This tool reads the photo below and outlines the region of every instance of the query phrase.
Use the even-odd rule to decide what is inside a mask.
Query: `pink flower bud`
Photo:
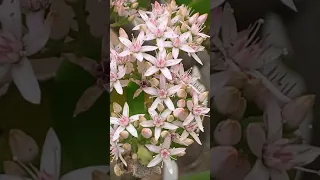
[[[150,128],[143,128],[141,132],[142,136],[147,139],[151,138],[152,136],[152,132]]]
[[[184,89],[180,89],[179,91],[178,89],[177,95],[178,97],[183,99],[187,97],[187,94],[185,90]]]
[[[9,33],[1,32],[0,30],[0,65],[4,64],[13,63],[14,63],[18,61],[20,57],[20,53],[22,52],[22,45],[20,41],[15,38],[13,34]]]
[[[136,2],[132,4],[131,7],[132,9],[136,9],[139,5],[139,4],[140,3]]]
[[[126,144],[123,144],[122,148],[127,152],[131,151],[131,145],[128,143],[124,143]]]
[[[196,23],[199,16],[199,13],[198,12],[196,13],[192,16],[190,17],[188,21],[189,21],[190,24],[192,24]]]
[[[187,117],[189,114],[184,108],[176,108],[173,113],[174,117],[178,118],[179,120],[184,121]]]
[[[241,139],[242,131],[241,126],[239,122],[235,120],[227,119],[229,120],[222,121],[218,124],[214,132],[214,138],[217,143],[221,145],[231,146],[237,144]]]
[[[125,38],[129,39],[129,38],[127,34],[123,28],[119,28],[119,36]]]
[[[129,137],[129,133],[125,130],[120,133],[120,137],[123,139],[127,139]]]
[[[207,99],[209,92],[207,91],[204,92],[199,95],[199,101],[202,102],[203,102]]]
[[[180,99],[179,101],[178,99],[177,106],[180,108],[184,108],[186,104],[186,101],[184,99]]]
[[[113,111],[116,113],[121,113],[122,109],[122,108],[118,103],[114,102],[113,103]]]
[[[205,23],[206,19],[207,21],[208,14],[204,14],[200,16],[199,16],[197,20],[198,25],[199,24],[201,24]]]

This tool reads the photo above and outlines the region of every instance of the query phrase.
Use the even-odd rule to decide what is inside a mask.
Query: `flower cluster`
[[[265,75],[261,71],[265,65],[274,61],[281,57],[284,53],[283,48],[275,47],[266,40],[268,37],[259,37],[258,30],[263,25],[263,20],[259,20],[244,31],[238,32],[236,22],[230,4],[225,3],[223,8],[219,6],[211,10],[212,12],[214,26],[211,30],[212,54],[211,59],[213,66],[213,73],[211,76],[211,89],[212,103],[219,114],[222,115],[213,132],[214,146],[211,150],[211,156],[212,160],[211,169],[212,175],[220,179],[242,179],[246,180],[263,179],[279,180],[282,179],[290,180],[287,171],[294,169],[311,172],[313,170],[308,170],[301,167],[312,162],[316,157],[320,155],[320,148],[314,147],[307,144],[299,130],[301,123],[305,120],[307,115],[314,105],[315,95],[300,95],[297,97],[289,97]],[[286,79],[285,75],[280,79]]]
[[[110,3],[110,8],[114,9],[113,10],[113,12],[117,13],[120,17],[124,17],[128,18],[129,21],[132,21],[135,17],[137,14],[137,10],[136,10],[139,5],[139,4],[138,0],[111,0]]]
[[[199,137],[200,131],[204,131],[203,120],[210,110],[207,106],[208,92],[196,87],[199,78],[192,75],[192,69],[184,70],[183,59],[179,58],[183,52],[200,64],[202,63],[197,53],[204,50],[202,43],[208,36],[202,32],[207,15],[192,14],[191,9],[184,5],[178,6],[174,0],[167,4],[160,4],[156,1],[151,11],[138,10],[142,23],[132,29],[138,32],[138,36],[130,38],[123,28],[119,29],[119,44],[111,44],[110,55],[110,93],[124,94],[129,81],[139,85],[132,98],[136,98],[144,94],[145,103],[148,108],[147,112],[140,114],[129,113],[129,109],[135,105],[125,102],[122,107],[119,103],[114,102],[110,119],[110,134],[111,154],[116,162],[129,167],[135,161],[148,168],[156,167],[163,162],[170,173],[173,173],[172,158],[185,155],[185,147],[191,144],[195,141],[201,145]]]

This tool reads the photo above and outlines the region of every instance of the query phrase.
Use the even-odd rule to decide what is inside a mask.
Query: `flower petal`
[[[169,109],[167,109],[161,113],[161,117],[165,119],[173,112]]]
[[[149,144],[144,145],[149,149],[147,150],[150,150],[151,152],[158,153],[159,153],[161,149],[161,147]]]
[[[173,59],[171,60],[166,60],[165,66],[173,66],[181,62],[183,60],[181,59]]]
[[[286,171],[281,171],[274,169],[270,169],[270,175],[272,180],[290,180],[290,179]]]
[[[129,107],[127,102],[125,102],[123,109],[123,114],[121,115],[128,117],[129,117]]]
[[[168,171],[169,171],[170,174],[173,174],[173,169],[172,160],[169,158],[165,159],[163,159],[164,162],[166,166]]]
[[[22,34],[22,25],[21,18],[20,1],[18,0],[3,0],[1,5],[0,6],[0,19],[2,30],[6,32],[10,32],[14,34],[16,38],[20,39]]]
[[[143,54],[140,52],[132,54],[141,62],[143,59]]]
[[[196,54],[197,53],[191,53],[191,55],[199,64],[203,65],[202,61],[200,59]]]
[[[89,166],[91,167],[87,167],[79,169],[74,170],[62,176],[60,180],[88,180],[92,178],[92,173],[95,171],[100,171],[106,173],[108,173],[110,169],[109,170],[109,166]]]
[[[147,52],[156,50],[158,47],[154,46],[142,46],[140,51],[143,52]]]
[[[194,132],[190,132],[189,134],[191,135],[196,142],[200,145],[202,145],[201,140],[200,140],[198,135]]]
[[[116,130],[113,135],[113,137],[112,141],[117,141],[115,140],[119,139],[120,133],[125,130],[125,128],[121,126],[119,126]]]
[[[161,102],[161,99],[160,98],[156,98],[153,102],[150,108],[151,110],[155,110],[160,102]]]
[[[169,149],[170,154],[173,155],[177,155],[183,152],[185,152],[186,148],[176,148],[172,149]]]
[[[144,121],[139,124],[143,127],[152,127],[156,126],[154,125],[152,120],[148,120],[150,121]]]
[[[137,115],[130,116],[129,120],[130,118],[130,122],[135,122],[133,121],[139,120],[140,116],[144,116],[144,114],[135,114]]]
[[[122,95],[123,93],[122,85],[121,84],[119,80],[115,81],[117,82],[114,82],[113,86],[117,92],[117,93]]]
[[[143,89],[146,93],[151,95],[156,96],[158,95],[158,92],[156,88],[151,87],[147,87]]]
[[[134,137],[138,137],[137,131],[133,125],[131,124],[129,124],[126,128],[130,134],[134,136]]]
[[[165,77],[169,80],[172,80],[172,76],[170,70],[166,67],[161,68],[160,70]]]
[[[173,47],[172,50],[172,55],[174,59],[177,59],[179,54],[179,49],[175,47]]]
[[[197,123],[197,125],[202,132],[204,132],[204,129],[201,118],[199,117],[201,116],[195,116],[195,119]]]
[[[164,102],[168,108],[169,109],[173,111],[174,111],[175,108],[173,103],[171,99],[168,97],[165,99],[164,98]]]
[[[119,125],[118,118],[114,117],[110,117],[110,123],[113,124]]]
[[[187,118],[184,120],[183,125],[185,126],[191,123],[194,118],[194,115],[190,112]]]
[[[65,53],[67,54],[63,54],[64,57],[71,62],[81,67],[88,72],[93,76],[95,76],[95,69],[97,64],[95,60],[88,58],[78,58],[75,54],[69,53]]]
[[[255,164],[251,171],[248,174],[245,178],[244,180],[258,180],[256,179],[263,180],[269,180],[270,176],[269,171],[263,164],[261,160],[257,159]]]
[[[156,66],[152,66],[148,69],[147,70],[144,75],[146,76],[150,76],[154,74],[159,71],[159,67],[158,69]]]
[[[23,177],[18,176],[14,175],[12,175],[0,174],[0,180],[24,180]]]
[[[61,154],[61,145],[59,140],[55,132],[52,128],[50,128],[47,133],[45,141],[43,147],[40,164],[40,171],[45,172],[53,176],[53,179],[59,179],[60,175]]]
[[[157,141],[160,137],[161,132],[161,128],[157,127],[156,127],[154,132],[155,140]]]
[[[178,128],[178,126],[172,124],[167,122],[165,122],[163,126],[163,128],[170,130],[174,130]]]
[[[299,166],[303,166],[309,164],[315,160],[320,154],[320,148],[318,147],[311,146],[306,144],[303,144],[299,145],[290,145],[286,147],[290,153],[290,150],[293,154],[293,160],[292,160],[294,164],[298,164]]]
[[[153,56],[146,53],[143,54],[145,55],[143,55],[145,59],[153,64],[156,64],[156,58]]]
[[[179,175],[178,166],[176,162],[175,161],[171,161],[173,173],[170,173],[168,168],[166,164],[164,164],[163,173],[163,180],[174,180],[179,179]]]
[[[267,141],[266,137],[266,133],[263,127],[263,124],[261,123],[250,123],[247,128],[247,141],[251,151],[258,157],[262,157],[262,151],[264,143],[268,142]]]
[[[132,47],[133,44],[132,43],[129,39],[121,37],[119,37],[120,42],[126,46],[128,48]]]
[[[162,144],[162,148],[164,148],[169,149],[171,144],[171,136],[167,136],[164,140]]]
[[[153,167],[159,164],[162,160],[162,157],[161,159],[160,154],[156,155],[154,159],[153,158],[147,166],[148,167]]]
[[[32,67],[31,64],[27,58],[23,58],[19,64],[14,64],[12,67],[12,72],[11,70],[13,80],[20,92],[23,97],[28,101],[35,104],[40,104],[41,98],[41,93],[39,85]]]
[[[176,93],[180,90],[181,86],[180,85],[176,85],[172,87],[167,90],[169,96],[170,96]]]
[[[196,51],[188,45],[186,44],[185,44],[181,46],[180,49],[185,52],[191,53],[195,53]]]

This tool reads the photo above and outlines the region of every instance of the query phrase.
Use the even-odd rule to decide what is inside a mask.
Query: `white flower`
[[[174,94],[180,89],[180,85],[176,85],[172,87],[167,89],[166,84],[166,80],[164,76],[162,75],[160,75],[160,89],[152,88],[154,87],[149,87],[145,88],[145,92],[156,97],[156,98],[150,108],[151,110],[155,110],[157,107],[159,103],[164,102],[168,108],[169,109],[173,111],[175,109],[172,101],[170,98],[170,96]]]
[[[149,83],[150,85],[149,81],[146,80],[145,75],[144,77],[143,75],[141,80],[137,80],[135,79],[131,81],[135,82],[138,86],[139,84],[139,87],[135,92],[133,96],[133,98],[135,98],[139,96],[141,92],[143,92],[146,87],[147,89],[148,85]]]
[[[167,122],[165,122],[167,117],[171,114],[172,111],[168,109],[167,109],[160,114],[162,115],[159,115],[156,111],[152,111],[152,110],[149,112],[152,118],[152,120],[144,121],[139,124],[143,127],[155,127],[155,131],[154,132],[156,141],[157,140],[158,140],[160,136],[162,127],[163,129],[174,130],[178,128],[179,127],[175,125]]]
[[[129,117],[129,107],[127,103],[125,103],[123,108],[123,112],[118,118],[114,117],[110,117],[110,123],[115,125],[119,125],[113,135],[113,137],[112,141],[114,141],[118,139],[120,135],[120,133],[126,129],[132,136],[137,137],[138,137],[138,135],[137,131],[133,125],[131,123],[138,120],[140,116],[144,116],[144,114],[139,114]]]
[[[192,101],[189,100],[187,103],[187,106],[190,112],[187,118],[184,120],[183,125],[185,126],[189,124],[195,119],[200,130],[203,131],[204,131],[202,121],[201,116],[206,115],[210,110],[211,109],[200,105],[199,104],[198,96],[197,94],[193,94]]]
[[[50,31],[53,19],[52,13],[49,13],[46,20],[44,20],[44,11],[40,11],[32,13],[27,13],[26,18],[26,22],[28,30],[28,33],[22,36],[22,27],[20,5],[19,0],[4,0],[0,8],[0,21],[2,25],[2,31],[0,37],[1,52],[0,59],[0,80],[9,72],[11,75],[13,80],[23,97],[28,101],[35,104],[39,104],[41,99],[41,94],[38,82],[29,60],[28,60],[27,56],[31,56],[41,50],[45,45],[48,39],[49,39]],[[22,43],[24,46],[22,49]]]
[[[171,174],[173,174],[173,169],[171,157],[172,155],[176,155],[185,152],[186,148],[177,148],[169,149],[171,144],[171,139],[170,135],[165,138],[163,143],[161,146],[157,146],[149,144],[145,145],[151,152],[158,153],[154,158],[155,159],[151,160],[147,167],[152,167],[157,165],[162,162],[164,162],[170,173]]]
[[[121,147],[123,144],[110,141],[110,152],[111,156],[113,156],[112,162],[114,160],[118,160],[120,157],[120,159],[126,167],[127,165],[127,164],[123,157],[122,158],[122,153],[124,153],[124,149]]]
[[[123,94],[123,89],[121,88],[125,85],[119,80],[124,77],[126,72],[126,68],[122,66],[118,66],[111,62],[110,65],[110,91],[112,91],[114,87],[118,94]]]
[[[195,53],[196,51],[188,45],[187,40],[191,35],[191,33],[189,31],[182,34],[175,38],[171,39],[171,42],[169,47],[172,47],[172,56],[176,59],[178,58],[179,54],[179,50],[181,50],[188,53]]]
[[[143,52],[147,52],[156,50],[158,48],[155,46],[142,46],[144,42],[144,31],[141,31],[138,36],[137,39],[133,39],[132,42],[128,39],[123,37],[119,37],[119,40],[129,49],[124,51],[118,55],[122,56],[125,56],[133,54],[139,61],[142,61],[144,57],[145,53]]]
[[[184,128],[184,130],[180,137],[180,141],[182,141],[182,142],[188,138],[190,134],[194,140],[199,144],[202,145],[202,144],[199,138],[197,133],[195,132],[198,128],[197,123],[195,122],[193,122],[185,126],[182,125],[184,124],[180,121],[174,121],[173,124],[178,125],[176,126]]]
[[[183,60],[181,59],[168,59],[167,61],[167,54],[165,50],[158,52],[157,58],[154,57],[150,55],[145,54],[145,59],[152,63],[153,65],[146,71],[144,75],[146,76],[150,76],[154,74],[160,70],[163,75],[169,80],[172,80],[172,76],[170,71],[169,71],[168,67],[173,66],[181,62]]]

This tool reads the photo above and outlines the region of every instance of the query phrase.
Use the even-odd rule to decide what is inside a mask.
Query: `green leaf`
[[[192,1],[193,0],[176,0],[176,3],[179,5],[185,4],[186,5],[190,4]]]
[[[210,172],[208,171],[204,171],[206,172],[203,172],[191,174],[186,175],[180,178],[180,180],[196,180],[194,179],[199,180],[206,180],[210,179]]]
[[[61,143],[66,156],[70,159],[73,169],[94,165],[102,165],[109,164],[110,155],[109,154],[109,121],[108,119],[110,111],[109,106],[109,96],[107,92],[100,97],[91,109],[85,112],[80,114],[75,118],[73,116],[73,112],[76,106],[78,100],[84,91],[93,84],[95,83],[95,79],[80,67],[68,61],[64,61],[59,70],[56,77],[52,104],[53,112],[53,120],[54,126]]]
[[[137,84],[131,81],[130,81],[127,87],[126,88],[126,100],[130,108],[130,115],[139,114],[145,114],[146,112],[146,110],[144,102],[144,92],[140,93],[141,94],[137,97],[133,99],[133,96],[136,91],[139,87]]]
[[[210,8],[210,0],[193,0],[188,6],[190,7],[197,12],[200,12],[198,13],[203,14],[208,13],[209,16]]]

